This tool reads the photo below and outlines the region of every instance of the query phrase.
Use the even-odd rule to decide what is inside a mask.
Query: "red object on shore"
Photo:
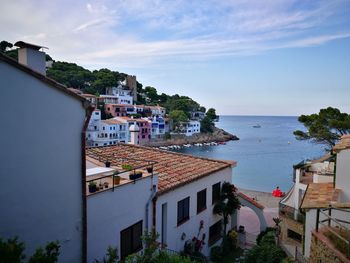
[[[275,187],[277,188],[273,190],[272,195],[272,196],[277,197],[283,197],[285,194],[278,188],[280,187]]]

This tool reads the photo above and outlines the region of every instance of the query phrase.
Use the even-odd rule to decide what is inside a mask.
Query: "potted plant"
[[[149,166],[146,168],[148,173],[153,173],[153,166]]]
[[[90,183],[89,181],[89,192],[92,193],[96,192],[97,190],[97,186],[95,182],[91,181]]]
[[[139,170],[138,170],[131,172],[129,175],[129,179],[131,180],[135,180],[142,177],[143,172]]]
[[[106,161],[105,163],[105,167],[110,167],[111,166],[111,162],[110,161]]]
[[[120,178],[121,180],[120,176],[116,175],[114,175],[113,180],[113,184],[115,185],[119,185],[120,183]]]
[[[108,182],[104,182],[104,188],[108,188],[109,187],[109,183]]]
[[[134,168],[129,164],[122,164],[122,169],[125,170],[130,171]]]

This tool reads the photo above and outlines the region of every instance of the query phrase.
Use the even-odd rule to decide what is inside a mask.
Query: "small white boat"
[[[261,125],[259,124],[255,124],[257,125],[253,125],[253,128],[261,128]]]

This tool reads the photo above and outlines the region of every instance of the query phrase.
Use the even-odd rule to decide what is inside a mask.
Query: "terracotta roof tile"
[[[342,150],[350,148],[350,134],[346,135],[343,135],[341,138],[340,142],[333,147],[333,150],[337,152],[341,151]]]
[[[310,183],[307,189],[303,200],[301,206],[302,209],[315,208],[325,208],[329,206],[332,202],[337,202],[339,198],[341,189],[336,189],[333,187],[333,183]]]
[[[212,173],[232,166],[232,162],[223,161],[196,157],[189,155],[165,151],[147,147],[137,146],[125,144],[118,144],[116,145],[90,148],[86,149],[86,155],[91,158],[101,161],[101,162],[110,161],[113,166],[119,166],[124,163],[127,163],[133,166],[146,165],[148,160],[157,162],[154,166],[154,171],[158,173],[158,184],[159,194],[164,194],[164,193],[188,183],[209,175]],[[130,160],[122,160],[122,158],[128,159]]]

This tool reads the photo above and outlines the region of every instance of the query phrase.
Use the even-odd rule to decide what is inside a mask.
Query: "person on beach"
[[[272,195],[275,197],[283,197],[284,195],[283,191],[282,193],[281,190],[280,191],[279,186],[277,186],[276,189],[273,190]]]

